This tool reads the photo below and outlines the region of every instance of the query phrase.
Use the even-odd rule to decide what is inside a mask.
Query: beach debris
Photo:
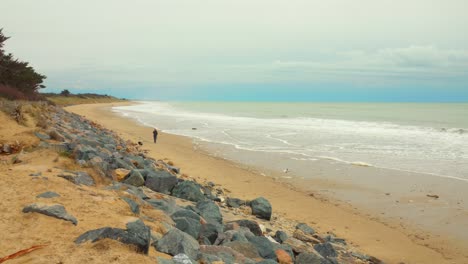
[[[43,245],[36,245],[26,249],[21,250],[15,253],[2,258],[0,258],[0,263],[2,263],[8,260],[17,258],[21,256],[25,255],[31,252],[45,247],[49,245],[45,244]]]
[[[192,127],[192,130],[197,130],[197,128],[196,127]]]
[[[289,171],[289,169],[287,168],[283,170],[284,173],[288,173]]]
[[[425,196],[432,198],[437,199],[440,197],[438,195],[434,194],[428,194]]]

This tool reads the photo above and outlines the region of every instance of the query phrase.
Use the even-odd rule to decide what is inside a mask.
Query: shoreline
[[[126,118],[113,113],[109,109],[113,106],[122,104],[113,103],[109,104],[85,105],[72,106],[65,108],[69,111],[79,114],[108,128],[115,131],[124,138],[143,142],[143,148],[150,150],[149,155],[156,158],[168,158],[185,173],[200,180],[212,181],[228,189],[237,197],[245,199],[250,199],[256,196],[264,196],[271,201],[274,213],[288,218],[307,223],[323,232],[331,231],[351,242],[355,246],[365,252],[376,256],[388,263],[450,263],[467,261],[462,249],[456,244],[406,227],[398,222],[386,221],[382,222],[374,216],[365,213],[345,203],[330,200],[314,193],[309,193],[296,189],[288,183],[280,182],[271,177],[264,177],[251,168],[234,163],[218,157],[214,157],[206,152],[193,148],[193,142],[190,138],[162,133],[158,136],[158,144],[154,145],[151,139],[151,129]],[[321,186],[327,186],[325,181]],[[270,176],[275,176],[273,171]],[[291,208],[291,204],[297,205]]]

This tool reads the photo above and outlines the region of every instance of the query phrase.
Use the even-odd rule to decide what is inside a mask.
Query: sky
[[[468,0],[202,0],[198,1],[182,0],[0,0],[0,25],[5,35],[10,36],[5,48],[19,58],[29,62],[41,73],[47,76],[45,92],[59,92],[64,89],[77,93],[93,92],[109,94],[130,99],[182,100],[277,101],[409,101],[413,102],[436,101],[468,101]]]

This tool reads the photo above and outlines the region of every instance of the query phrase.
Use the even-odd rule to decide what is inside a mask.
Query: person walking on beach
[[[158,134],[158,132],[156,128],[153,130],[153,135],[154,143],[156,143]]]

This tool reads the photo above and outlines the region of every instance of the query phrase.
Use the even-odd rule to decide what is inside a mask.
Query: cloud
[[[241,71],[247,74],[254,72],[265,77],[269,77],[278,80],[282,80],[311,81],[315,80],[330,81],[330,78],[337,78],[342,81],[353,80],[361,78],[378,78],[382,80],[397,77],[403,78],[426,79],[438,79],[446,81],[453,79],[463,79],[468,80],[468,50],[445,50],[432,46],[411,46],[403,48],[389,48],[372,51],[358,50],[352,50],[327,54],[327,60],[309,60],[305,61],[283,60],[278,60],[270,63],[246,65],[235,65],[231,66],[231,71]]]

